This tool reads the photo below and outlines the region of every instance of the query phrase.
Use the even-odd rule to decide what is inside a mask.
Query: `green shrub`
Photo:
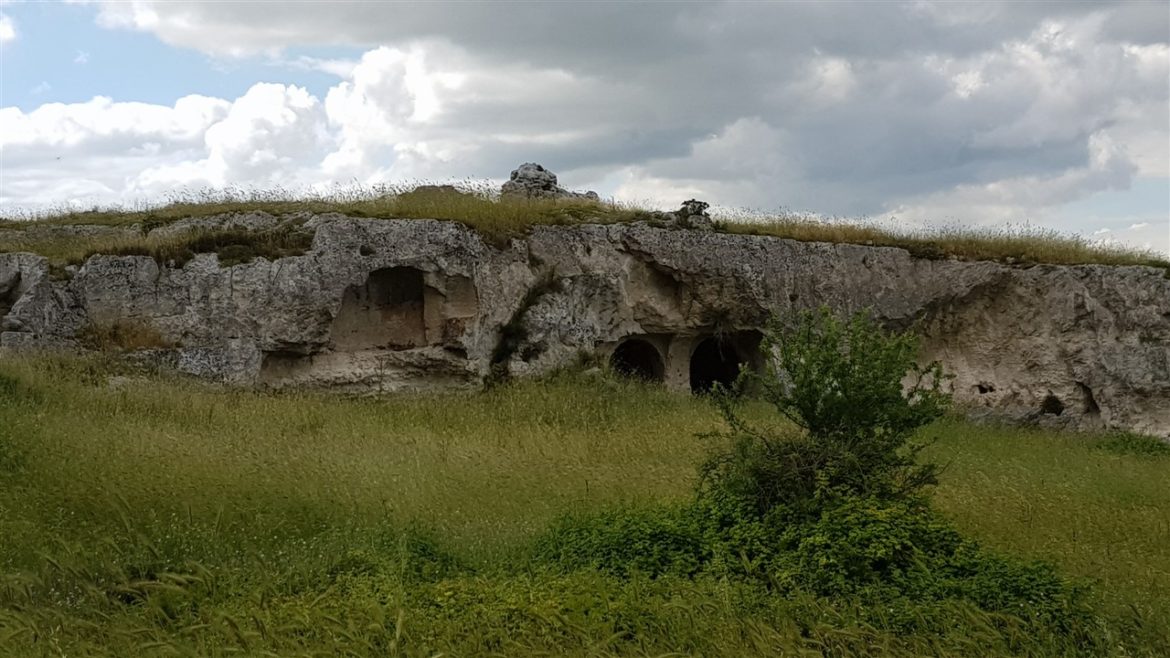
[[[567,570],[594,569],[618,576],[627,576],[633,573],[655,576],[667,574],[690,575],[697,571],[705,558],[704,548],[690,509],[669,507],[647,507],[643,508],[619,508],[593,515],[569,515],[557,519],[546,532],[536,540],[533,552],[536,561],[557,565]]]
[[[737,412],[737,398],[726,394],[716,397],[729,429],[706,436],[718,440],[719,447],[702,468],[704,484],[744,500],[763,516],[779,505],[800,517],[814,517],[835,499],[854,496],[896,499],[911,497],[936,480],[937,466],[917,463],[916,457],[923,446],[910,444],[914,430],[942,416],[951,400],[941,388],[945,377],[938,362],[922,367],[916,363],[917,341],[911,333],[887,333],[863,312],[846,321],[838,320],[827,308],[801,314],[791,327],[772,320],[762,343],[763,353],[778,356],[778,363],[769,362],[761,375],[745,370],[741,377],[749,380],[762,399],[802,431],[753,426]]]
[[[957,532],[922,504],[858,498],[845,501],[841,505],[825,511],[817,521],[785,527],[781,532],[779,544],[790,549],[776,554],[772,565],[773,577],[779,582],[824,595],[856,594],[872,587],[920,599],[939,597],[929,595],[935,587],[940,559],[952,553],[963,543]]]

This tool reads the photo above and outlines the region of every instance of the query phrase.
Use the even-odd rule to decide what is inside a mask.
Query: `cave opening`
[[[18,289],[20,281],[20,274],[18,273],[14,279],[8,285],[0,284],[0,320],[2,320],[11,310],[18,299]]]
[[[614,371],[625,377],[652,382],[660,382],[664,380],[665,370],[663,359],[656,348],[647,341],[639,339],[630,339],[620,344],[614,351],[610,359],[610,364]]]
[[[700,341],[692,353],[690,363],[690,383],[692,392],[696,394],[709,393],[716,384],[729,389],[737,379],[746,361],[732,341],[725,338],[712,336]]]
[[[1065,406],[1063,402],[1050,391],[1046,397],[1042,400],[1040,410],[1042,414],[1054,415],[1058,416],[1062,415],[1065,410]]]
[[[392,267],[373,271],[362,285],[349,286],[344,293],[341,306],[334,322],[332,334],[335,348],[346,351],[380,348],[405,349],[424,346],[426,342],[425,329],[423,271],[408,267]]]
[[[1088,416],[1099,416],[1101,411],[1100,407],[1096,400],[1091,388],[1081,382],[1077,382],[1077,386],[1082,398],[1082,413]]]

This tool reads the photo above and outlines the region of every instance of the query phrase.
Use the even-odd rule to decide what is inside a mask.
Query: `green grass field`
[[[1011,619],[989,620],[962,608],[919,609],[923,619],[908,620],[866,609],[864,600],[771,596],[750,584],[715,578],[615,578],[598,572],[552,572],[531,561],[527,546],[555,517],[614,506],[687,499],[707,446],[694,435],[720,427],[717,411],[701,399],[603,378],[568,376],[511,384],[488,392],[365,399],[229,391],[171,378],[110,379],[106,362],[36,359],[0,361],[0,654],[8,656],[287,655],[704,655],[1046,655],[1043,639],[1023,637]],[[1170,456],[1113,450],[1105,437],[994,427],[945,420],[925,428],[924,438],[938,437],[928,455],[948,465],[934,499],[963,532],[1004,553],[1053,561],[1065,575],[1090,583],[1092,602],[1105,621],[1107,654],[1160,657],[1170,650]]]

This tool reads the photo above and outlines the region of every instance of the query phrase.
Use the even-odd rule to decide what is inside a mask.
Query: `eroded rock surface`
[[[1011,266],[997,263],[918,259],[901,249],[818,243],[637,224],[542,226],[504,248],[493,247],[461,224],[426,220],[367,220],[325,215],[297,220],[316,234],[305,255],[221,267],[215,254],[201,254],[180,268],[161,266],[149,257],[93,256],[69,280],[50,278],[46,259],[28,254],[0,254],[0,347],[9,352],[41,347],[74,347],[83,328],[118,323],[148,327],[176,347],[146,351],[139,357],[233,385],[318,386],[365,392],[478,386],[490,374],[534,375],[574,361],[583,352],[599,352],[621,370],[681,389],[700,388],[758,363],[759,328],[770,314],[785,316],[826,304],[845,313],[871,306],[879,319],[893,327],[919,326],[925,337],[923,359],[941,359],[952,373],[957,401],[995,415],[1069,426],[1123,428],[1170,436],[1170,278],[1155,268],[1099,266]],[[288,221],[251,218],[258,228]]]
[[[568,199],[576,198],[594,200],[599,200],[597,193],[592,191],[581,193],[570,191],[559,186],[557,176],[539,164],[533,163],[524,163],[511,172],[509,181],[505,182],[501,188],[501,196],[506,197]]]

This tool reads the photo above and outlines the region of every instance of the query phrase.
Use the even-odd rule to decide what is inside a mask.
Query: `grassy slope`
[[[500,201],[483,185],[464,185],[472,193],[458,194],[413,191],[409,186],[375,188],[303,199],[286,192],[241,191],[193,193],[160,207],[142,210],[113,209],[82,212],[67,211],[23,218],[31,221],[0,221],[0,251],[33,251],[62,263],[79,263],[93,253],[173,253],[193,238],[207,240],[207,236],[151,238],[139,234],[77,238],[27,232],[27,228],[77,224],[121,227],[162,225],[190,217],[203,217],[234,212],[264,211],[275,215],[334,212],[355,217],[378,218],[427,218],[453,220],[467,224],[498,244],[538,224],[613,223],[650,219],[649,211],[629,206],[572,201]],[[802,216],[752,216],[719,218],[717,229],[729,233],[773,236],[801,240],[899,247],[926,258],[956,257],[967,260],[997,260],[1024,263],[1146,265],[1170,269],[1170,263],[1159,253],[1095,244],[1082,237],[1029,228],[985,230],[955,227],[907,232],[860,221],[822,221]]]
[[[730,656],[803,649],[866,656],[902,651],[939,655],[995,655],[1007,650],[975,627],[899,638],[895,631],[860,624],[847,604],[754,600],[759,595],[727,583],[640,581],[620,583],[587,574],[560,576],[525,571],[522,546],[555,515],[630,500],[683,499],[689,492],[703,447],[694,435],[719,423],[713,409],[687,396],[607,381],[529,382],[478,395],[399,396],[381,401],[221,392],[185,382],[106,383],[100,366],[0,361],[0,633],[0,645],[43,654],[219,653],[270,650],[282,655],[481,653],[494,649],[514,654],[657,655],[672,651]],[[1053,559],[1071,574],[1097,581],[1102,604],[1137,655],[1155,655],[1170,648],[1170,459],[1118,456],[1098,449],[1094,438],[1024,430],[979,428],[949,420],[926,432],[939,437],[931,455],[951,464],[936,498],[963,529],[1005,550]],[[479,575],[447,575],[428,560],[391,558],[412,553],[404,536],[385,533],[418,522]],[[431,575],[414,581],[407,572],[418,564]]]

